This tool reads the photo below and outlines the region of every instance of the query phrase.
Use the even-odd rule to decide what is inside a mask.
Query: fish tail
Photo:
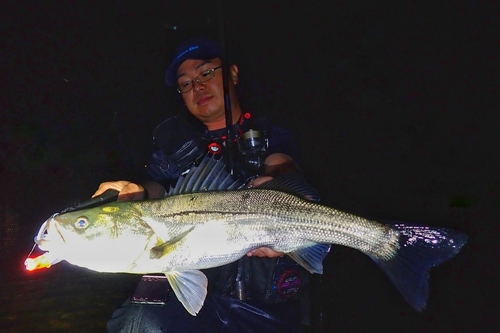
[[[399,232],[399,247],[395,256],[388,260],[382,259],[370,256],[381,268],[388,276],[398,290],[413,308],[420,312],[425,308],[428,295],[429,287],[428,283],[429,277],[429,270],[433,267],[443,263],[456,255],[460,250],[467,240],[467,236],[461,232],[448,229],[404,224],[395,224],[394,226]]]

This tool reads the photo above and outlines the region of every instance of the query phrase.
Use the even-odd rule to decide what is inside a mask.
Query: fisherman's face
[[[182,95],[185,105],[191,113],[211,129],[210,124],[221,123],[225,123],[225,118],[224,97],[222,68],[214,70],[214,77],[208,81],[201,83],[194,81],[192,89]],[[178,84],[194,79],[202,72],[221,66],[223,62],[218,58],[208,60],[202,60],[188,59],[181,64],[178,70]],[[235,96],[234,90],[234,85],[237,80],[238,68],[233,64],[230,69],[230,76],[237,79],[229,80],[229,88],[231,96]]]

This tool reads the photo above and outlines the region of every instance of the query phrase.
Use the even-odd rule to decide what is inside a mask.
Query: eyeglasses
[[[213,78],[215,74],[215,70],[222,68],[222,66],[218,66],[218,67],[213,68],[202,72],[193,80],[186,81],[180,84],[179,85],[177,91],[182,94],[189,92],[194,86],[194,82],[203,83],[208,81]]]

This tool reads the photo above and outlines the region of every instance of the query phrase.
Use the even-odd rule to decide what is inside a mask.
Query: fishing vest
[[[167,188],[180,177],[180,175],[188,171],[193,164],[198,162],[207,154],[212,154],[219,158],[227,159],[230,155],[233,160],[233,173],[241,180],[245,181],[259,174],[262,170],[268,144],[267,131],[267,121],[263,118],[256,119],[249,113],[244,113],[233,127],[234,135],[231,154],[226,146],[227,133],[226,129],[208,131],[205,126],[191,115],[174,116],[161,123],[154,131],[153,140],[159,149],[153,153],[146,167],[148,172],[152,179],[162,184]]]

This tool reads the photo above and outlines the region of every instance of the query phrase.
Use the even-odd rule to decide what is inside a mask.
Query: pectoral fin
[[[207,290],[208,280],[202,272],[197,270],[187,270],[189,271],[175,272],[171,272],[165,273],[170,285],[176,296],[190,314],[196,316],[202,307],[207,294]]]
[[[194,229],[194,226],[189,229],[185,231],[173,238],[150,249],[150,258],[154,259],[158,259],[171,252],[175,250],[177,246],[178,246],[183,243],[182,242],[186,235]]]
[[[326,256],[329,252],[331,245],[329,244],[315,244],[315,245],[300,249],[287,254],[299,264],[311,273],[323,274],[323,267],[322,262]]]

